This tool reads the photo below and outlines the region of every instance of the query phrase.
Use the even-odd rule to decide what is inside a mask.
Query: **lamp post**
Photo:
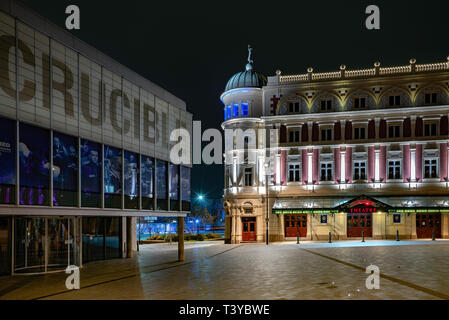
[[[268,181],[269,183],[269,175],[270,177],[269,171],[268,169],[270,165],[268,161],[264,166],[265,166],[265,175],[266,179],[265,183],[266,191],[266,198],[265,196],[266,204],[266,245],[270,244],[269,243],[269,203],[268,205],[269,199],[269,194],[268,190],[269,186]]]

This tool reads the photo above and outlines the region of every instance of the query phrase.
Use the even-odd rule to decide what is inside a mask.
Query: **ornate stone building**
[[[349,70],[343,65],[336,72],[314,73],[310,67],[305,74],[284,75],[279,71],[268,79],[254,71],[250,57],[245,71],[236,74],[229,81],[221,98],[224,105],[225,120],[221,127],[225,130],[225,180],[224,193],[226,213],[226,239],[228,243],[265,242],[268,227],[269,241],[282,241],[290,239],[327,240],[331,233],[333,239],[366,238],[378,239],[411,238],[449,238],[448,133],[449,98],[449,62],[418,64],[412,58],[407,66],[383,67],[377,61],[373,67],[362,70]]]

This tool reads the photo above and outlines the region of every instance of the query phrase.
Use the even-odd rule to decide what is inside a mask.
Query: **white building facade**
[[[249,58],[246,70],[235,75],[230,79],[222,96],[225,120],[221,126],[225,131],[225,181],[224,192],[226,215],[226,242],[231,243],[276,241],[303,239],[314,240],[365,238],[384,239],[449,238],[448,157],[449,63],[417,64],[413,58],[408,65],[396,67],[381,67],[380,63],[375,63],[374,67],[362,70],[347,70],[343,64],[337,72],[315,73],[311,67],[306,74],[284,75],[279,71],[268,79],[253,70],[252,62]]]

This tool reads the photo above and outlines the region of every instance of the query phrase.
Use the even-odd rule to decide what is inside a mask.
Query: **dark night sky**
[[[408,64],[410,58],[415,57],[419,63],[444,61],[449,54],[448,27],[449,2],[433,0],[421,1],[402,0],[388,1],[357,1],[353,0],[335,1],[237,1],[154,1],[130,0],[126,1],[70,0],[22,0],[22,2],[61,27],[65,27],[65,7],[71,4],[79,5],[81,13],[81,29],[71,32],[81,39],[186,101],[188,110],[194,114],[194,120],[201,120],[203,130],[214,127],[219,129],[223,115],[222,106],[219,99],[228,79],[235,73],[243,70],[246,63],[248,43],[254,47],[255,69],[269,76],[274,75],[276,69],[282,70],[283,74],[305,73],[307,67],[312,66],[316,72],[336,71],[341,64],[346,64],[348,69],[371,67],[375,61],[380,61],[383,66]],[[223,166],[195,166],[192,173],[192,193],[204,192],[211,197],[221,197],[223,185]],[[379,5],[381,13],[381,30],[369,31],[365,29],[365,8],[371,4]]]

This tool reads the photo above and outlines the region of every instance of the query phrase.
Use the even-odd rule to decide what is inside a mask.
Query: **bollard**
[[[330,231],[329,234],[329,243],[332,243],[332,236]]]
[[[365,242],[364,235],[364,231],[362,231],[362,242]]]
[[[397,229],[396,241],[400,241],[399,238],[399,232]]]
[[[300,235],[298,231],[297,236],[297,244],[300,244]]]
[[[435,228],[433,228],[432,233],[432,241],[435,241]]]

